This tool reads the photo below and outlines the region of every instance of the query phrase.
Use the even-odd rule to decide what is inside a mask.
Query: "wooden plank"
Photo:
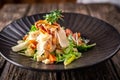
[[[18,19],[23,16],[24,16],[25,12],[27,9],[24,7],[28,7],[28,4],[19,5],[21,4],[19,4],[17,5],[8,4],[4,6],[0,11],[0,30],[2,30],[2,28],[6,26],[6,25],[10,23],[14,20]],[[3,25],[3,23],[4,23],[4,24]]]
[[[87,10],[86,10],[86,6],[82,4],[76,4],[75,6],[74,4],[71,3],[66,3],[66,4],[59,4],[59,5],[58,4],[46,4],[46,5],[43,4],[38,4],[37,5],[35,4],[31,6],[31,8],[30,8],[30,12],[28,13],[28,15],[39,14],[40,13],[50,12],[51,10],[59,9],[62,10],[63,12],[74,12],[74,13],[88,14]],[[69,5],[69,6],[66,6],[66,5]],[[47,5],[47,6],[46,6]]]
[[[49,80],[47,79],[52,80],[59,80],[57,79],[64,80],[90,80],[88,79],[97,80],[95,79],[100,80],[119,80],[118,77],[117,79],[113,73],[111,73],[111,68],[108,67],[111,66],[107,63],[101,63],[97,65],[90,67],[86,69],[77,70],[73,71],[63,72],[40,72],[32,71],[20,68],[11,64],[7,62],[7,63],[4,69],[6,70],[2,73],[2,75],[0,79],[3,80]]]
[[[2,59],[4,58],[0,56],[0,76],[3,70],[4,65],[5,67],[5,59]]]
[[[30,9],[27,15],[32,15],[41,13],[50,12],[51,10],[58,9],[58,5],[56,4],[36,4],[38,5],[34,4],[32,5],[31,5]]]
[[[59,9],[60,9],[64,12],[78,13],[84,14],[88,14],[88,12],[86,6],[87,5],[79,4],[75,4],[75,5],[71,3],[66,3],[68,4],[59,4]],[[68,5],[70,6],[67,6]]]
[[[1,75],[0,80],[49,80],[47,79],[52,80],[119,80],[119,78],[115,71],[114,72],[113,64],[109,60],[104,62],[88,68],[72,71],[64,72],[39,72],[23,69],[13,65],[8,62],[7,62],[3,71]],[[23,11],[23,15],[30,15],[38,13],[49,12],[49,11],[57,8],[57,9],[61,9],[65,12],[74,12],[79,13],[86,14],[94,16],[98,16],[98,18],[103,19],[104,19],[104,18],[99,11],[98,9],[95,13],[94,8],[95,7],[98,7],[96,8],[101,9],[105,8],[108,9],[102,12],[102,13],[106,15],[109,15],[107,14],[111,11],[108,10],[110,6],[107,8],[106,7],[108,6],[104,5],[102,6],[98,5],[94,5],[94,7],[92,7],[93,5],[92,6],[90,5],[74,4],[70,4],[70,3],[68,4],[63,4],[55,5],[57,4],[52,5],[50,4],[46,5],[42,4],[38,4],[38,6],[36,5],[31,5],[29,10],[28,13],[24,13]],[[113,11],[115,10],[110,8],[112,12]],[[4,11],[9,12],[8,10],[2,10]],[[27,9],[29,7],[22,7]],[[17,13],[16,9],[15,10]]]
[[[104,4],[90,4],[92,5],[87,5],[89,12],[90,10],[90,15],[94,17],[96,17],[100,19],[108,21],[106,20],[106,16],[107,17],[109,12],[112,11],[116,11],[116,10],[115,6],[114,6],[110,4],[102,5]]]

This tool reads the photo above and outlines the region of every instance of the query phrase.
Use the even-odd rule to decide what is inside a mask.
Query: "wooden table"
[[[16,66],[8,62],[0,56],[0,80],[120,80],[120,51],[110,59],[105,61],[101,63],[87,68],[74,71],[60,72],[40,72],[23,69]],[[57,8],[62,10],[65,12],[72,12],[84,14],[93,16],[103,20],[111,24],[112,25],[120,32],[120,14],[117,10],[116,7],[110,4],[85,4],[87,5],[81,4],[75,4],[68,3],[64,4],[35,4],[31,5],[27,4],[6,4],[0,11],[0,29],[1,31],[3,27],[8,24],[12,21],[22,17],[25,16],[34,14],[39,13],[48,12]]]

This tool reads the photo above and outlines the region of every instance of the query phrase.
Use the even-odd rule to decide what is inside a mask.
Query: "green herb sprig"
[[[48,20],[48,23],[52,24],[58,21],[58,19],[62,19],[62,13],[61,15],[62,11],[60,10],[53,10],[55,11],[51,11],[50,14],[46,14],[44,17],[47,22]]]

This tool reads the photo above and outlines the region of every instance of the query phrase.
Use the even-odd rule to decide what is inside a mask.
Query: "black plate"
[[[97,45],[92,49],[87,52],[83,53],[82,57],[77,60],[73,62],[69,65],[68,66],[64,66],[62,63],[58,64],[48,65],[42,63],[38,63],[27,57],[16,53],[11,50],[11,47],[15,45],[16,45],[17,40],[20,40],[29,30],[32,24],[36,21],[44,18],[42,18],[45,13],[43,14],[38,14],[22,18],[12,22],[12,23],[6,26],[0,33],[0,54],[7,60],[15,65],[28,69],[40,71],[54,71],[67,70],[71,70],[86,67],[91,66],[95,64],[99,63],[111,57],[119,50],[120,46],[120,36],[119,34],[112,26],[105,22],[96,18],[94,18],[90,16],[80,14],[72,13],[63,13],[64,17],[64,22],[60,21],[59,22],[61,25],[67,28],[69,28],[73,30],[73,32],[81,32],[82,35],[90,39],[92,44],[93,43],[95,42]]]

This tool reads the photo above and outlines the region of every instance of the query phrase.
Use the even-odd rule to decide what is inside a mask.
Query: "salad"
[[[13,46],[12,49],[15,52],[19,52],[26,56],[32,57],[35,61],[40,62],[42,62],[46,64],[54,64],[62,62],[64,65],[68,65],[69,64],[75,60],[81,57],[82,53],[88,50],[96,45],[95,43],[91,44],[88,44],[90,40],[82,38],[80,32],[72,32],[70,29],[62,27],[59,23],[56,22],[60,19],[63,20],[62,17],[64,17],[61,13],[63,12],[60,10],[54,10],[42,17],[46,18],[43,20],[39,20],[33,25],[31,27],[30,31],[24,36],[22,40],[17,41],[17,45]]]

